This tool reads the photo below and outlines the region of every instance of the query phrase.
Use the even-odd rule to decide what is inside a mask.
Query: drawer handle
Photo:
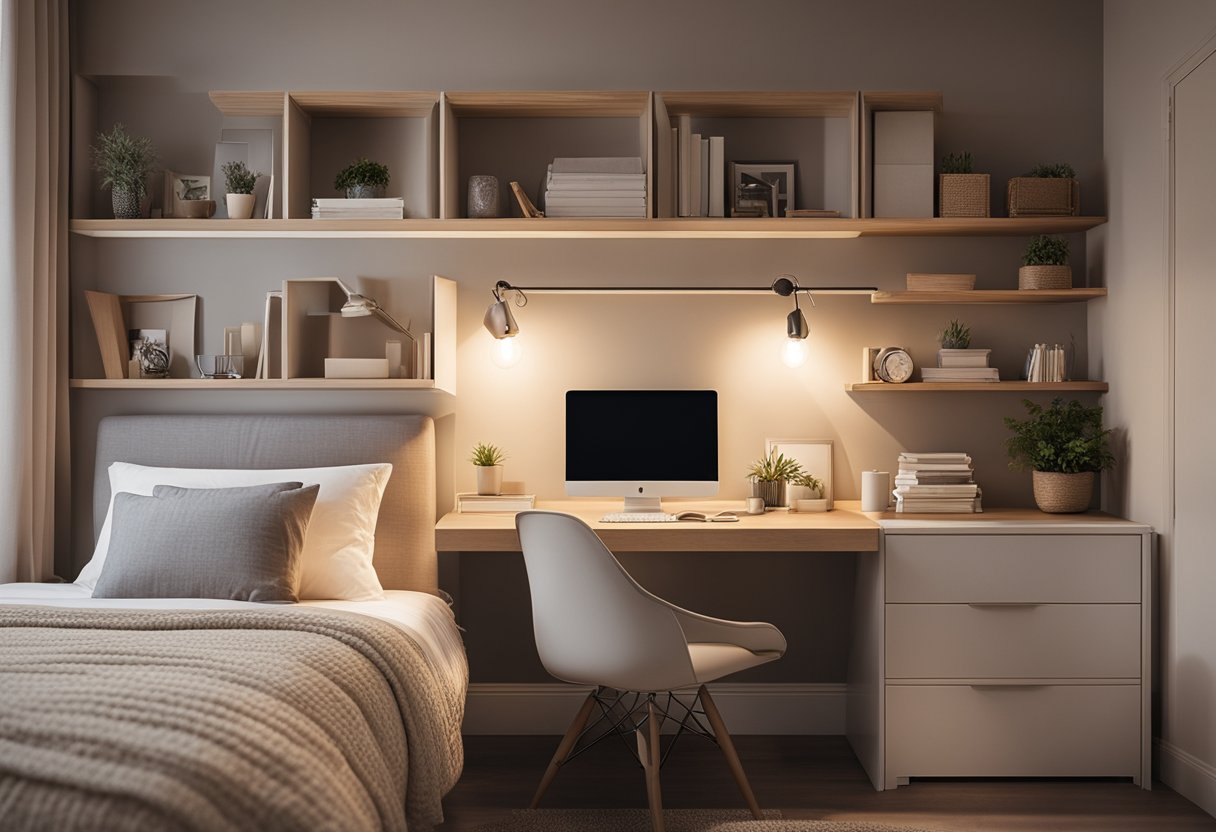
[[[1031,608],[1041,606],[1041,603],[1025,602],[970,602],[966,605],[972,608]]]

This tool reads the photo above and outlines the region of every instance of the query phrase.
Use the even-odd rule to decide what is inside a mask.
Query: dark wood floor
[[[918,781],[894,791],[875,792],[843,737],[741,737],[735,740],[762,808],[780,809],[785,817],[865,820],[922,826],[938,830],[1100,830],[1107,832],[1216,830],[1216,820],[1159,782],[1150,793],[1119,781]],[[526,806],[556,744],[558,737],[467,737],[464,777],[445,801],[447,821],[441,828],[444,832],[461,832],[505,818],[513,810]],[[541,807],[549,808],[646,807],[643,776],[621,746],[604,743],[561,770]],[[664,804],[670,808],[744,808],[718,749],[692,736],[681,742],[662,773]]]

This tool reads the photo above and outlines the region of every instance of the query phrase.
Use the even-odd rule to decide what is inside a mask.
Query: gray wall
[[[286,277],[321,274],[376,278],[384,289],[438,272],[459,281],[459,394],[167,394],[75,391],[73,403],[78,535],[60,570],[73,575],[87,557],[87,468],[96,420],[109,412],[418,409],[440,416],[440,502],[473,484],[466,449],[480,439],[505,446],[509,453],[507,476],[543,497],[561,496],[561,393],[571,386],[715,387],[722,403],[722,497],[744,496],[743,470],[769,436],[833,438],[837,496],[856,499],[861,469],[892,469],[899,449],[968,450],[991,505],[1030,505],[1029,477],[1006,470],[1001,417],[1020,412],[1017,396],[995,395],[849,396],[842,385],[857,378],[862,346],[900,343],[921,363],[932,363],[936,331],[952,316],[964,317],[1007,378],[1016,378],[1027,346],[1036,341],[1077,342],[1079,369],[1089,362],[1085,306],[878,308],[863,298],[821,298],[809,313],[813,355],[805,369],[790,371],[779,360],[785,302],[775,297],[626,298],[538,296],[520,313],[524,359],[509,371],[492,366],[481,320],[492,283],[766,284],[788,271],[807,284],[902,286],[906,271],[975,271],[983,288],[1015,286],[1022,239],[883,239],[784,241],[165,241],[73,239],[73,291],[92,286],[127,291],[198,291],[203,297],[203,348],[215,349],[224,325],[259,318],[262,293]],[[149,0],[77,0],[75,21],[77,72],[98,76],[155,75],[173,94],[101,103],[157,139],[167,168],[204,170],[221,121],[204,96],[207,89],[936,89],[945,95],[939,150],[969,149],[992,176],[997,204],[1004,180],[1041,161],[1068,160],[1081,174],[1085,213],[1102,213],[1102,14],[1099,2],[863,2],[494,3],[294,2],[166,4]],[[712,614],[767,617],[785,627],[793,646],[789,657],[752,677],[784,681],[840,681],[845,673],[843,616],[853,572],[849,558],[809,556],[805,562],[724,555],[703,566],[668,556],[630,559],[649,588]],[[527,599],[520,564],[474,557],[444,573],[460,590],[475,680],[543,680],[530,646]],[[77,314],[76,350],[93,350],[91,327]],[[1085,280],[1084,240],[1073,238],[1078,284]]]
[[[1090,308],[1091,365],[1112,383],[1105,401],[1110,422],[1124,428],[1127,436],[1119,466],[1106,475],[1104,508],[1153,525],[1159,532],[1160,653],[1158,658],[1160,737],[1170,753],[1162,755],[1161,777],[1210,812],[1216,812],[1216,782],[1211,773],[1216,763],[1216,728],[1211,691],[1216,687],[1216,619],[1211,604],[1176,604],[1178,581],[1194,581],[1210,568],[1212,551],[1174,552],[1169,532],[1172,512],[1166,394],[1169,295],[1166,270],[1166,77],[1216,31],[1216,5],[1206,0],[1178,0],[1164,4],[1108,1],[1105,5],[1105,157],[1110,189],[1110,224],[1090,235],[1091,256],[1102,260],[1110,297]],[[1207,448],[1186,449],[1213,457],[1211,444]]]

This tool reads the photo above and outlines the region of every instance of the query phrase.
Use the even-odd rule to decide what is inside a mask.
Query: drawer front
[[[1141,564],[1141,536],[1129,535],[885,535],[886,558],[886,601],[897,603],[958,603],[993,602],[1065,603],[1136,603],[1140,602]]]
[[[970,605],[888,604],[885,611],[886,674],[888,678],[922,679],[1099,678],[1139,679],[1141,675],[1141,607],[1137,604]]]
[[[1079,685],[1031,687],[997,687],[888,685],[886,698],[887,784],[893,784],[901,777],[925,777],[1140,776],[1140,687],[1136,685]]]

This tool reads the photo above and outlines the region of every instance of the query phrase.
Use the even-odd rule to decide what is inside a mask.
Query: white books
[[[999,382],[999,372],[998,368],[976,367],[957,367],[955,368],[921,368],[922,380],[926,382],[971,382],[975,381],[990,382]]]
[[[582,192],[548,192],[546,196],[546,207],[551,208],[556,205],[599,205],[608,207],[617,206],[632,207],[636,205],[645,205],[645,195],[630,194],[610,196],[596,194],[592,195]],[[616,194],[616,192],[604,192]]]
[[[988,367],[991,349],[940,349],[938,353],[938,368],[968,368]]]
[[[598,205],[583,206],[565,205],[551,205],[547,203],[545,209],[545,215],[550,218],[571,217],[603,217],[642,218],[646,217],[646,208],[644,202],[636,207],[606,207]]]
[[[400,197],[390,198],[346,199],[342,198],[313,198],[311,214],[313,219],[402,219],[404,215],[404,199]]]
[[[421,361],[418,367],[417,378],[425,380],[433,378],[431,362],[432,358],[432,336],[430,332],[426,332],[422,334],[422,348]]]
[[[689,171],[690,181],[689,216],[700,216],[701,194],[701,155],[702,145],[700,133],[693,133],[690,138],[690,152]]]
[[[724,217],[725,176],[724,143],[724,137],[717,136],[709,138],[708,205],[708,216],[715,217]]]
[[[970,498],[976,496],[979,488],[978,484],[972,483],[964,484],[916,485],[902,485],[895,488],[893,492],[906,498]]]
[[[531,510],[535,504],[535,495],[522,494],[480,495],[474,493],[457,493],[456,498],[456,511],[462,513],[513,513]]]
[[[709,216],[709,166],[710,142],[708,137],[700,139],[700,151],[699,192],[700,196],[699,211],[699,216],[705,217]]]
[[[1068,375],[1064,348],[1060,345],[1050,346],[1046,344],[1036,344],[1030,351],[1027,361],[1026,370],[1026,377],[1029,382],[1058,382],[1067,380]]]
[[[691,117],[687,115],[680,115],[678,127],[679,143],[678,161],[679,171],[679,205],[678,214],[681,218],[691,216]]]
[[[670,133],[671,155],[671,174],[668,178],[670,205],[668,216],[674,217],[678,215],[680,186],[679,175],[679,150],[680,146],[679,131],[678,127],[672,127]]]
[[[641,157],[554,157],[551,169],[553,174],[577,174],[644,175],[645,170]]]
[[[943,463],[950,462],[971,464],[972,459],[968,454],[961,452],[902,452],[899,456],[898,461],[921,462],[938,462]]]

